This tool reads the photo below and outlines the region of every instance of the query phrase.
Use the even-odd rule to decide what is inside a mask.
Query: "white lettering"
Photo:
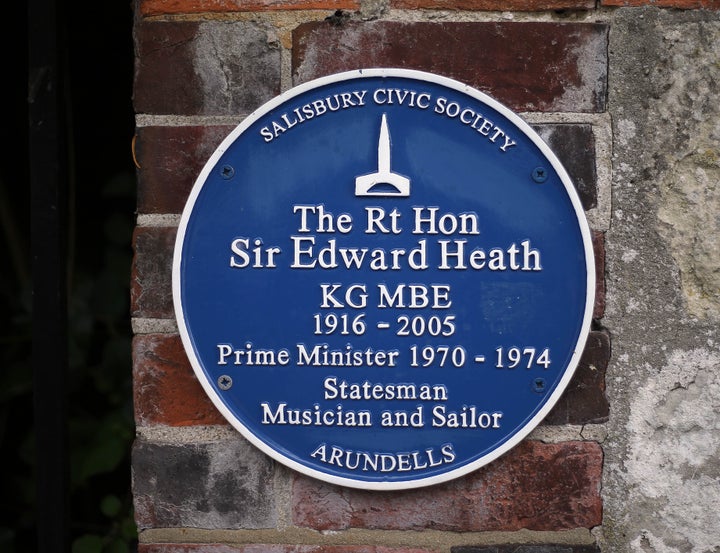
[[[387,284],[378,284],[379,295],[378,308],[399,308],[420,309],[428,307],[432,309],[446,309],[451,307],[453,301],[449,299],[450,285],[432,285],[428,286],[423,284],[400,284],[396,285],[394,291],[389,291]]]
[[[432,427],[453,428],[475,428],[486,429],[491,428],[495,429],[500,428],[500,420],[503,416],[502,412],[497,411],[492,413],[481,411],[475,406],[463,406],[460,411],[448,411],[446,405],[435,405],[432,410],[433,417],[432,422]]]
[[[486,267],[492,271],[504,271],[509,269],[513,271],[542,271],[540,251],[531,247],[530,240],[525,240],[520,243],[520,247],[515,243],[510,244],[506,249],[495,247],[486,252],[483,248],[475,248],[466,257],[466,248],[467,240],[439,240],[441,262],[437,268],[444,270],[460,270],[467,269],[466,258],[472,269],[479,270]]]
[[[253,241],[254,248],[252,248],[252,258],[248,251],[250,247],[250,241],[246,238],[237,238],[231,244],[231,250],[234,254],[230,258],[229,266],[233,268],[244,268],[248,266],[252,260],[252,268],[272,268],[276,267],[276,263],[275,256],[281,252],[281,248],[275,247],[262,248],[263,243],[262,239],[258,238]]]
[[[290,362],[290,352],[286,349],[274,350],[270,349],[254,348],[253,343],[247,342],[244,349],[236,349],[230,344],[217,344],[218,356],[218,365],[228,365],[228,359],[230,363],[237,366],[243,365],[250,366],[287,366]]]
[[[339,446],[322,443],[310,453],[310,457],[324,463],[347,469],[365,472],[369,471],[387,473],[395,471],[399,472],[416,471],[451,463],[457,458],[452,444],[444,444],[437,449],[432,446],[423,450],[392,452],[393,453],[381,452],[353,451]]]
[[[444,213],[438,217],[439,207],[414,207],[413,211],[415,215],[414,222],[413,234],[436,234],[451,235],[455,233],[465,235],[476,235],[480,234],[479,227],[479,218],[477,214],[470,212],[457,215],[450,213]]]

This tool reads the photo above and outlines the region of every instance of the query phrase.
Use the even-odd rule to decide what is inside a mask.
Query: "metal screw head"
[[[542,393],[544,392],[546,388],[546,384],[545,379],[541,378],[535,378],[533,381],[532,386],[533,390],[538,393]]]
[[[222,375],[217,379],[218,386],[220,389],[225,391],[230,389],[232,386],[233,382],[231,377],[227,375]]]
[[[228,180],[232,178],[233,177],[235,172],[233,167],[229,165],[224,165],[220,170],[221,175],[223,179]]]
[[[532,179],[538,183],[542,183],[546,181],[548,177],[548,170],[543,167],[536,167],[532,172]]]

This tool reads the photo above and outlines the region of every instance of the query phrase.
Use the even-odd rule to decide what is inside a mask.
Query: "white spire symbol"
[[[410,180],[406,177],[391,171],[390,157],[391,151],[390,137],[385,113],[383,114],[381,124],[378,146],[378,171],[376,172],[356,177],[355,196],[409,196],[410,186]],[[384,184],[392,186],[395,190],[389,190],[386,188],[380,190],[372,191],[372,187],[379,184]]]

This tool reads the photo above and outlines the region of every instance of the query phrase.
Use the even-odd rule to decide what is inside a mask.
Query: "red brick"
[[[601,319],[604,315],[606,303],[605,261],[605,233],[601,231],[592,231],[592,240],[595,258],[595,271],[596,279],[595,302],[593,314],[593,319]]]
[[[609,415],[609,405],[605,392],[605,376],[611,353],[610,336],[607,331],[592,331],[589,335],[581,359],[571,382],[563,395],[553,409],[543,421],[548,424],[586,424],[607,422]]]
[[[226,420],[216,409],[198,381],[186,356],[179,336],[173,335],[152,334],[135,336],[133,341],[134,397],[135,421],[140,426],[164,425],[175,426],[227,424]]]
[[[133,240],[134,256],[133,260],[130,292],[131,300],[131,313],[133,317],[154,318],[174,318],[172,294],[172,262],[177,229],[173,227],[156,228],[138,227],[134,230]]]
[[[139,0],[140,15],[147,16],[170,15],[200,13],[219,13],[257,11],[322,10],[332,10],[343,9],[352,10],[359,9],[360,5],[359,0],[212,0]]]
[[[184,126],[182,127],[142,127],[137,130],[135,150],[137,160],[140,167],[137,171],[138,177],[138,212],[145,214],[173,214],[181,213],[191,189],[205,164],[223,139],[233,130],[233,126]]]
[[[606,6],[636,7],[645,6],[651,6],[659,8],[694,9],[720,9],[720,0],[601,0],[601,5]]]
[[[605,110],[607,79],[607,24],[527,22],[456,22],[452,23],[375,21],[365,22],[350,21],[340,24],[315,22],[298,25],[293,34],[292,64],[294,80],[298,83],[344,70],[375,67],[395,67],[422,70],[450,77],[483,91],[514,110],[523,111],[552,111],[597,112]]]
[[[525,441],[494,462],[466,476],[441,485],[387,494],[339,487],[298,476],[294,482],[292,503],[294,524],[320,531],[359,528],[397,530],[426,530],[467,531],[566,530],[576,528],[591,528],[601,523],[602,509],[600,490],[602,467],[602,451],[599,444],[592,442],[569,442],[550,444],[533,441]]]
[[[595,0],[475,0],[390,0],[391,7],[399,9],[450,9],[496,11],[535,11],[558,10],[593,10],[595,6]]]
[[[280,48],[278,43],[270,41],[266,29],[252,22],[142,21],[135,26],[136,63],[133,96],[135,111],[139,113],[197,115],[234,115],[250,112],[280,93]]]

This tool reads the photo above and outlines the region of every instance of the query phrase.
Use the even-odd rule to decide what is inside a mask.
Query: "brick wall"
[[[608,113],[608,43],[615,7],[645,4],[686,9],[720,7],[717,0],[639,2],[615,0],[594,1],[470,0],[136,0],[134,105],[137,116],[138,209],[132,289],[134,392],[137,433],[133,461],[133,486],[141,553],[320,552],[587,553],[598,550],[603,519],[602,485],[605,427],[611,408],[605,395],[605,372],[611,355],[611,333],[602,325],[605,308],[605,235],[610,223],[611,123]],[[481,90],[521,114],[553,148],[575,182],[592,228],[598,278],[593,328],[573,382],[549,416],[524,442],[490,465],[449,483],[403,492],[369,492],[324,484],[278,465],[242,439],[218,413],[195,378],[178,336],[172,307],[171,266],[179,215],[196,177],[216,146],[244,116],[289,87],[323,75],[350,69],[381,66],[420,69],[457,79]]]

